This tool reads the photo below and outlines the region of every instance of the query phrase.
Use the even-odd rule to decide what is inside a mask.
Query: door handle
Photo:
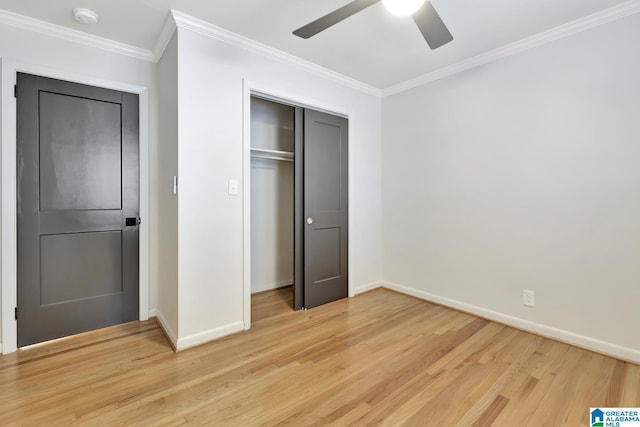
[[[141,223],[141,219],[137,217],[127,217],[125,221],[125,226],[136,226],[140,224]]]
[[[309,225],[313,224],[314,220],[312,217],[308,217],[306,221]]]

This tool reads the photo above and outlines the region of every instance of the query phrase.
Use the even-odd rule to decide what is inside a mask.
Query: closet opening
[[[343,117],[281,102],[254,94],[250,96],[250,187],[249,198],[250,252],[251,324],[289,311],[312,308],[348,296],[348,120]]]
[[[251,126],[251,269],[252,323],[281,312],[301,308],[301,303],[298,307],[294,304],[295,264],[295,204],[296,128],[296,108],[258,97],[252,95],[250,108]]]

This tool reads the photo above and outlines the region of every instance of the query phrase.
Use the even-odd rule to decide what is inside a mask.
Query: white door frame
[[[1,78],[0,123],[2,128],[1,137],[2,146],[1,151],[1,240],[0,244],[1,254],[1,280],[2,354],[12,353],[17,350],[17,322],[14,317],[14,308],[17,304],[17,189],[16,166],[16,104],[14,95],[17,73],[21,72],[125,92],[139,94],[139,179],[140,184],[139,203],[141,222],[139,232],[139,312],[140,320],[147,320],[149,316],[149,270],[150,266],[149,187],[150,179],[149,156],[149,89],[145,87],[107,80],[31,64],[1,59]]]
[[[348,118],[348,133],[349,141],[353,141],[355,124],[357,119],[356,115],[351,109],[337,106],[279,88],[243,79],[243,167],[242,171],[243,211],[243,316],[244,330],[251,329],[251,126],[250,103],[252,94],[281,103],[294,106],[308,108]],[[348,165],[349,205],[351,205],[352,198],[351,183],[353,161],[352,148],[353,144],[350,143],[348,148],[349,152]],[[355,290],[350,279],[349,281],[348,293],[349,297],[355,296]],[[349,272],[353,271],[352,266],[351,245],[349,245],[348,255],[349,263]],[[349,209],[348,221],[351,225],[351,215],[352,209]]]

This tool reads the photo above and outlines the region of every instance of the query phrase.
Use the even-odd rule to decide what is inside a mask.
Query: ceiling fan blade
[[[431,49],[435,49],[453,40],[453,37],[429,0],[420,9],[413,14],[413,18]]]
[[[292,32],[295,35],[307,39],[334,25],[351,16],[377,3],[382,0],[355,0],[336,10]]]

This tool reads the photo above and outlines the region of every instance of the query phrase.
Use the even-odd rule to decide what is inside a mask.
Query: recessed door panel
[[[122,238],[122,231],[112,231],[93,233],[73,233],[41,236],[40,250],[41,272],[41,305],[57,304],[122,292],[122,258],[121,254]]]
[[[340,182],[342,173],[341,168],[342,164],[341,157],[341,145],[343,142],[341,136],[341,127],[330,123],[329,124],[315,121],[313,128],[315,133],[314,137],[323,142],[314,145],[308,149],[307,155],[313,156],[314,161],[310,163],[309,167],[308,176],[313,176],[314,180],[309,183],[314,196],[314,204],[317,209],[323,212],[340,211],[341,206],[342,192]]]
[[[315,243],[311,253],[309,255],[311,259],[320,259],[324,261],[316,264],[315,283],[321,283],[341,277],[341,237],[340,228],[335,228],[319,229],[315,230]]]
[[[39,96],[39,107],[40,203],[40,211],[61,210],[88,210],[121,209],[121,104],[40,91]]]

